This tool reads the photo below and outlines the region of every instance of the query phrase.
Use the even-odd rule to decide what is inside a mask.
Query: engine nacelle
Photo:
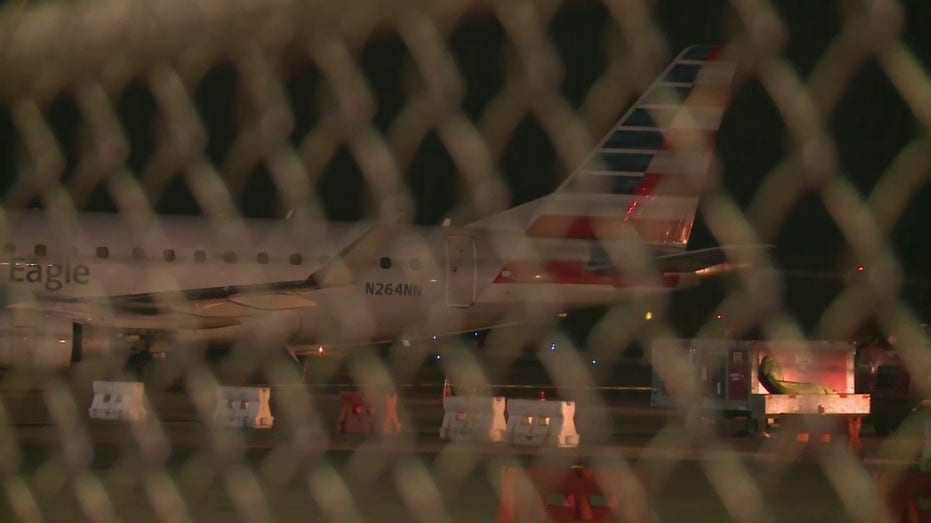
[[[0,313],[0,367],[51,369],[59,369],[66,368],[90,354],[109,351],[113,344],[112,338],[106,332],[90,328],[58,315],[34,312],[13,311]]]

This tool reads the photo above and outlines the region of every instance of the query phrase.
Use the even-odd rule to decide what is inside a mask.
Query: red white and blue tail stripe
[[[524,228],[528,236],[538,238],[593,240],[607,241],[622,235],[636,234],[641,242],[657,246],[684,249],[690,236],[700,195],[712,166],[714,146],[735,74],[736,64],[723,47],[698,45],[685,49],[599,143],[584,163],[572,173],[554,193],[541,199],[505,212],[478,225],[507,222]]]

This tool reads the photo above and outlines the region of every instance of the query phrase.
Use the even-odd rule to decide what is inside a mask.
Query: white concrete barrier
[[[271,390],[267,387],[218,387],[215,414],[215,418],[218,422],[229,426],[257,428],[272,428],[274,421],[269,404]]]
[[[560,447],[576,447],[579,443],[579,435],[574,424],[575,403],[570,401],[518,400],[509,400],[507,404],[507,442],[512,444],[534,446],[554,445]]]
[[[89,412],[90,418],[95,419],[141,421],[145,419],[147,414],[144,398],[144,384],[140,382],[125,382],[93,381],[93,388],[94,395]]]
[[[499,443],[504,441],[506,429],[505,413],[506,401],[503,397],[459,396],[443,397],[444,411],[443,422],[439,432],[441,439],[456,441],[478,441]]]

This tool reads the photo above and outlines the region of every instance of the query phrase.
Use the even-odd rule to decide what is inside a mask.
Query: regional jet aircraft
[[[0,224],[0,281],[5,299],[0,315],[0,365],[63,368],[96,351],[111,350],[115,339],[132,353],[155,354],[189,342],[232,341],[247,335],[280,344],[297,357],[322,345],[348,345],[486,329],[540,311],[556,313],[582,307],[616,303],[638,293],[668,291],[688,284],[715,263],[721,252],[686,251],[702,187],[712,165],[714,144],[737,68],[724,47],[694,46],[683,51],[608,133],[587,158],[552,194],[464,226],[413,227],[390,215],[371,225],[311,223],[299,218],[279,221],[228,220],[200,217],[159,217],[149,220],[128,215],[80,214],[57,220],[44,211],[4,212]]]

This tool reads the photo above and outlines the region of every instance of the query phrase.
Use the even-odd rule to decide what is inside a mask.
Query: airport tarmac
[[[175,493],[182,502],[173,509],[198,521],[260,520],[279,521],[493,521],[498,508],[499,476],[503,464],[629,466],[650,471],[650,498],[656,521],[734,521],[742,511],[763,511],[760,521],[858,521],[849,514],[844,489],[858,487],[836,468],[864,471],[906,463],[910,449],[891,460],[881,438],[865,434],[866,460],[863,466],[841,447],[826,467],[813,458],[794,464],[777,447],[778,440],[725,435],[700,442],[686,435],[679,413],[669,409],[654,409],[641,399],[600,404],[597,419],[586,414],[593,406],[579,405],[579,429],[583,443],[576,449],[544,449],[443,442],[436,433],[442,421],[441,387],[422,387],[400,398],[399,413],[405,428],[400,436],[387,437],[341,434],[334,431],[339,410],[339,390],[309,390],[314,413],[306,419],[308,425],[298,430],[284,418],[280,404],[297,391],[292,387],[273,388],[275,426],[267,430],[236,430],[209,426],[202,422],[186,393],[164,392],[149,397],[159,423],[135,424],[79,419],[56,423],[40,392],[4,397],[10,430],[3,439],[18,450],[7,452],[7,469],[30,486],[44,521],[93,521],[95,512],[74,493],[89,471],[107,494],[107,504],[118,519],[129,521],[165,521],[168,508],[152,501]],[[173,487],[160,486],[153,478],[173,478]],[[76,414],[86,416],[85,404],[75,400]],[[748,505],[730,489],[759,501]],[[18,520],[9,511],[0,520]]]
[[[5,473],[27,485],[44,521],[102,521],[106,511],[125,521],[164,521],[185,515],[195,521],[493,521],[498,509],[500,468],[506,464],[618,466],[646,469],[650,476],[649,494],[655,521],[731,521],[759,511],[759,521],[862,521],[863,488],[868,499],[870,471],[916,462],[921,443],[917,438],[898,438],[894,445],[864,430],[865,460],[859,462],[840,442],[825,454],[796,460],[792,438],[752,438],[738,434],[739,423],[698,437],[685,428],[680,411],[649,407],[649,394],[642,390],[562,390],[563,394],[577,395],[577,425],[583,443],[573,450],[443,442],[437,434],[442,421],[442,383],[399,385],[399,412],[404,428],[399,436],[351,435],[336,432],[340,392],[346,385],[272,387],[275,427],[265,430],[238,430],[206,425],[186,392],[158,392],[148,395],[154,416],[150,423],[134,424],[86,419],[91,394],[49,403],[39,391],[6,392],[3,396],[8,431],[3,431]],[[511,397],[535,397],[538,389],[555,393],[546,386],[503,389]],[[9,502],[0,511],[0,521],[22,520]],[[88,506],[88,480],[107,496]],[[307,405],[298,424],[285,411],[293,405]]]

